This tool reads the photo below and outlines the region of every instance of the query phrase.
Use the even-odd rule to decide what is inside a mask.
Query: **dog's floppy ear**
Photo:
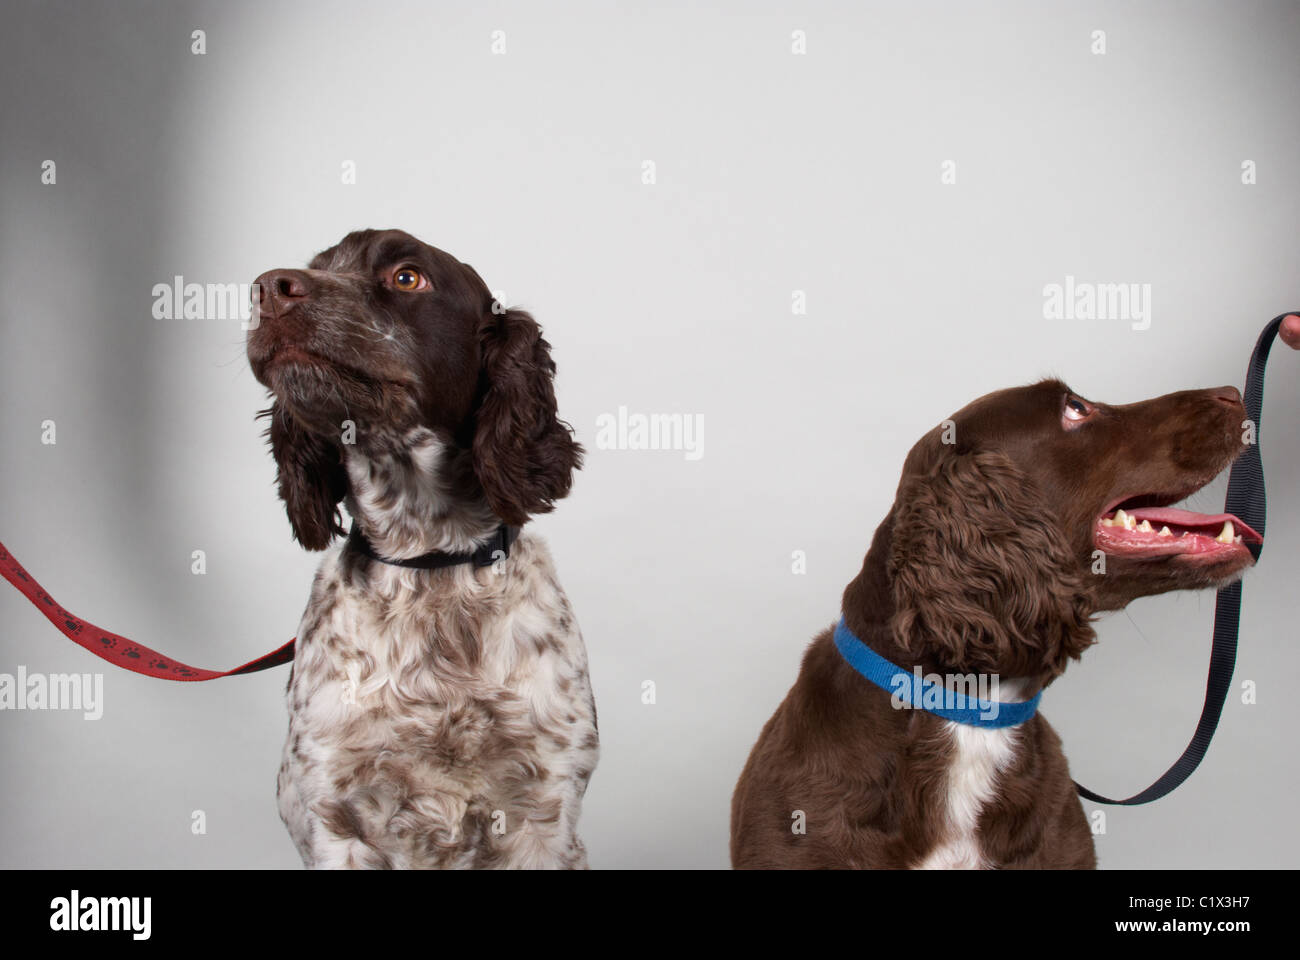
[[[330,442],[304,430],[278,400],[258,415],[270,420],[266,432],[277,467],[277,485],[296,539],[308,550],[323,550],[334,536],[343,532],[337,506],[347,491],[347,479],[338,448]]]
[[[540,327],[526,311],[513,309],[500,312],[489,310],[480,325],[483,390],[477,412],[473,449],[475,471],[493,512],[508,525],[523,525],[531,514],[547,512],[570,491],[573,471],[581,466],[583,449],[573,438],[570,426],[558,418],[552,378],[556,369]]]
[[[1029,478],[1004,454],[994,451],[960,453],[948,446],[920,471],[906,476],[898,491],[888,568],[895,609],[891,624],[896,640],[912,654],[928,648],[962,671],[1005,673],[1009,669],[1054,677],[1095,640],[1083,578],[1052,516],[1044,516],[1043,503]]]

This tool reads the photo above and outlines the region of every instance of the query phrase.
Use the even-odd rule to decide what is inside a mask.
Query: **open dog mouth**
[[[1097,519],[1094,526],[1094,543],[1108,555],[1147,558],[1180,555],[1193,555],[1199,557],[1224,556],[1235,552],[1248,553],[1245,543],[1262,543],[1262,536],[1232,514],[1204,514],[1166,505],[1189,494],[1166,497],[1148,495],[1128,497],[1108,507]]]

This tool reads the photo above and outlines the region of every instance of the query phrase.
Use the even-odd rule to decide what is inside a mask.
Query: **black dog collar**
[[[499,559],[509,556],[510,547],[517,539],[520,527],[501,525],[489,540],[472,552],[452,553],[436,551],[408,559],[391,559],[376,553],[354,522],[349,533],[349,546],[368,557],[386,564],[408,568],[423,569],[437,569],[472,563],[477,568],[492,566]]]

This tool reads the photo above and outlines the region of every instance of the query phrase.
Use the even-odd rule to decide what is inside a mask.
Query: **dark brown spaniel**
[[[1254,562],[1243,541],[1258,536],[1228,515],[1202,515],[1169,506],[1209,483],[1245,448],[1245,411],[1235,387],[1186,391],[1120,407],[1093,403],[1052,380],[990,394],[970,404],[922,438],[907,456],[893,509],[876,531],[861,571],[842,595],[844,623],[868,648],[904,670],[951,681],[996,678],[1002,702],[1030,700],[1094,642],[1093,614],[1121,608],[1137,597],[1173,590],[1221,587]],[[1057,737],[1040,712],[1018,725],[993,729],[953,722],[921,709],[910,709],[850,667],[827,630],[812,642],[794,686],[763,730],[733,795],[731,852],[736,867],[1095,867],[1091,833]]]

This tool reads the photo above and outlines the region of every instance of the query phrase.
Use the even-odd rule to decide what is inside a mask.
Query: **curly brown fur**
[[[291,522],[294,537],[308,550],[324,550],[333,537],[343,532],[337,506],[346,493],[346,477],[338,448],[326,439],[308,432],[277,402],[257,415],[270,421],[265,433],[277,465],[277,487]]]
[[[555,365],[550,356],[550,348],[533,318],[523,310],[510,310],[489,318],[483,325],[480,339],[486,390],[478,408],[474,447],[474,464],[486,496],[497,515],[511,524],[521,524],[528,515],[552,511],[555,501],[568,495],[573,471],[581,467],[582,449],[572,438],[570,427],[557,418],[553,381]]]
[[[1003,452],[991,451],[961,455],[946,453],[925,474],[909,477],[900,489],[894,514],[895,536],[887,567],[895,607],[890,627],[907,654],[941,651],[941,657],[955,672],[1058,675],[1095,640],[1082,571],[1048,515],[1041,510],[1043,498],[1031,481]]]

